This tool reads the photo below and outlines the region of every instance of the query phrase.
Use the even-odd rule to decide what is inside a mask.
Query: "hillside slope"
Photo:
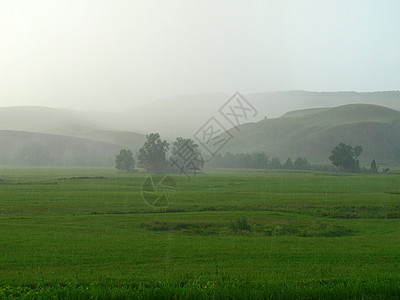
[[[144,135],[153,132],[158,132],[165,138],[171,140],[179,136],[191,137],[209,119],[214,115],[227,129],[231,125],[219,114],[218,109],[228,101],[232,95],[223,93],[213,93],[209,94],[184,95],[167,98],[123,112],[86,112],[40,107],[12,107],[0,108],[0,130],[15,130],[47,133],[88,138],[95,138],[105,142],[116,143],[128,147],[135,147],[144,140]],[[268,118],[276,118],[290,111],[301,110],[293,113],[299,114],[304,113],[304,109],[327,108],[335,107],[340,105],[360,103],[382,105],[393,109],[400,110],[400,91],[362,93],[352,92],[318,92],[296,91],[282,91],[242,95],[259,111],[257,115],[245,121],[256,122]],[[115,138],[115,135],[121,135],[121,132],[132,134],[121,138]]]
[[[383,106],[397,110],[400,110],[400,91],[365,92],[322,92],[300,91],[282,91],[280,92],[271,92],[263,93],[245,94],[245,97],[258,109],[260,116],[267,116],[270,118],[276,118],[290,111],[324,107],[329,108],[350,104],[356,104],[360,103],[367,104],[373,104]]]
[[[222,151],[242,152],[265,151],[271,156],[279,156],[282,160],[289,156],[294,157],[299,155],[307,157],[312,163],[327,163],[330,150],[340,142],[363,145],[364,151],[361,160],[363,164],[369,164],[373,157],[381,164],[393,164],[400,165],[398,137],[399,112],[391,108],[400,108],[400,92],[356,93],[352,92],[332,93],[321,93],[295,91],[244,95],[259,112],[255,120],[249,120],[242,126],[240,135],[235,134],[235,138]],[[47,134],[57,136],[80,138],[111,145],[116,149],[127,148],[135,152],[143,145],[146,133],[159,132],[163,138],[171,142],[178,136],[191,137],[211,116],[215,116],[228,129],[229,125],[218,112],[218,108],[229,99],[228,95],[219,93],[199,95],[172,97],[124,113],[86,112],[40,107],[10,107],[0,108],[0,130]],[[388,107],[368,104],[352,104],[331,108],[338,103],[382,103]],[[269,116],[280,115],[280,118],[264,119],[264,115]],[[286,107],[299,110],[287,112]],[[14,152],[22,150],[14,148]],[[4,139],[3,146],[8,141]]]
[[[228,101],[232,95],[221,93],[193,95],[185,95],[166,98],[121,114],[115,122],[115,116],[109,118],[107,126],[115,130],[128,130],[143,133],[158,132],[167,138],[173,138],[177,136],[191,136],[209,119],[214,115],[227,128],[231,127],[217,110]],[[258,113],[254,118],[250,118],[246,122],[256,122],[266,118],[276,118],[290,111],[325,107],[330,108],[342,105],[362,103],[385,106],[393,109],[400,110],[400,92],[396,91],[363,93],[351,92],[318,92],[296,91],[282,91],[242,95],[257,109]]]
[[[227,128],[231,127],[217,110],[229,100],[232,94],[214,93],[215,94],[191,95],[185,95],[166,98],[121,114],[115,119],[117,115],[109,116],[107,127],[117,130],[127,130],[141,133],[158,132],[163,136],[171,139],[177,136],[192,136],[208,120],[214,115]],[[254,118],[250,118],[246,122],[256,122],[266,118],[276,118],[290,111],[325,107],[330,108],[342,105],[362,103],[385,106],[393,109],[400,110],[400,91],[362,93],[352,92],[318,92],[296,91],[281,91],[252,94],[243,93],[244,97],[257,109],[258,113]]]
[[[0,130],[6,130],[32,132],[52,134],[73,137],[77,137],[114,144],[136,150],[142,145],[145,139],[144,135],[128,131],[121,131],[111,130],[104,126],[102,118],[93,119],[89,118],[90,113],[79,112],[70,110],[50,108],[46,107],[5,107],[0,109]]]
[[[0,130],[0,164],[5,165],[59,166],[113,166],[116,154],[121,150],[121,146],[111,144],[87,139],[39,133]]]
[[[240,133],[224,147],[223,151],[242,152],[264,151],[271,156],[276,156],[283,160],[289,157],[305,156],[312,163],[329,163],[328,158],[333,147],[342,142],[354,145],[361,145],[364,150],[360,160],[363,165],[367,165],[375,158],[380,165],[400,165],[400,112],[392,109],[376,105],[356,104],[351,104],[309,113],[303,115],[265,120],[255,123],[250,126],[243,126]]]

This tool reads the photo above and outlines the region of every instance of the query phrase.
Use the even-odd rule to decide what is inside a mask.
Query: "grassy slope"
[[[74,123],[78,124],[82,128],[88,128],[107,129],[112,131],[137,132],[144,134],[151,132],[157,132],[169,139],[173,139],[177,136],[191,136],[212,116],[219,117],[218,109],[232,96],[224,93],[216,93],[212,94],[186,95],[167,98],[122,113],[100,112],[80,112],[65,110],[45,108],[23,108],[26,112],[15,113],[19,108],[0,108],[0,129],[5,129],[26,131],[30,130],[29,126],[41,121],[47,131],[53,119],[58,122],[67,116],[69,120],[74,119]],[[278,117],[290,111],[308,108],[331,107],[347,104],[356,103],[376,104],[400,110],[400,92],[396,91],[390,92],[359,93],[351,92],[320,92],[288,91],[286,92],[275,92],[252,94],[244,94],[245,98],[259,111],[258,115],[249,121],[257,121],[267,116],[269,118]],[[15,120],[27,123],[25,128],[4,128],[3,124],[14,124]],[[29,121],[32,117],[32,112],[39,112],[44,117],[34,122]],[[39,132],[62,134],[62,132],[48,132],[34,129]]]
[[[68,110],[43,107],[8,107],[6,108],[0,108],[0,130],[8,130],[34,132],[52,134],[89,139],[110,143],[137,150],[142,145],[145,139],[144,135],[139,134],[134,132],[126,131],[111,130],[102,125],[101,117],[97,118],[89,118],[90,112],[87,117],[84,113]],[[92,119],[89,122],[87,119]]]
[[[282,118],[289,117],[297,117],[305,115],[308,115],[312,113],[316,113],[330,108],[309,108],[307,109],[302,109],[298,110],[290,111],[286,113],[281,116]]]
[[[273,119],[260,121],[252,126],[247,126],[225,147],[224,151],[246,152],[259,151],[265,151],[272,156],[276,155],[282,159],[286,159],[287,155],[293,158],[297,156],[304,156],[312,162],[327,162],[332,148],[340,142],[349,143],[353,145],[359,144],[363,146],[364,151],[360,161],[364,164],[369,164],[372,159],[376,159],[380,165],[400,164],[400,112],[376,105],[352,104],[337,107],[305,115]]]
[[[49,134],[14,131],[0,131],[0,139],[2,142],[0,145],[0,163],[11,165],[45,165],[68,166],[111,166],[114,164],[115,156],[123,147],[117,145],[94,140],[65,136]]]
[[[360,103],[380,105],[388,107],[393,109],[400,110],[400,92],[398,91],[356,93],[358,92],[318,92],[296,91],[288,91],[284,92],[275,92],[251,94],[245,94],[246,98],[259,110],[260,116],[277,117],[283,115],[289,111],[306,109],[309,108],[332,107],[350,104],[355,104]]]
[[[43,159],[47,165],[72,166],[113,166],[116,154],[123,148],[127,148],[135,152],[142,146],[145,140],[145,136],[134,132],[115,131],[102,127],[100,119],[91,121],[85,120],[86,114],[68,110],[40,107],[9,107],[0,109],[0,137],[2,142],[0,146],[0,163],[11,165],[43,165],[43,162],[38,162],[39,159],[26,155],[27,149],[33,149],[38,146],[48,159]]]
[[[151,131],[159,132],[167,138],[174,138],[177,136],[184,136],[191,137],[212,116],[219,118],[221,117],[218,112],[219,108],[230,99],[231,95],[219,93],[220,94],[186,95],[167,98],[120,115],[122,120],[115,123],[125,124],[124,129],[129,124],[130,128],[136,128],[142,132],[147,133]],[[244,94],[245,98],[258,110],[258,114],[254,119],[250,119],[251,122],[260,120],[266,116],[269,118],[281,116],[289,111],[298,110],[308,108],[333,107],[348,104],[361,103],[382,105],[391,108],[400,110],[400,92],[396,91],[390,92],[359,93],[353,92],[316,92],[294,91],[288,91],[284,92],[273,92],[253,94]],[[227,126],[222,117],[220,121]]]
[[[333,147],[340,142],[363,145],[364,152],[361,158],[361,163],[368,166],[372,159],[376,159],[380,166],[393,166],[400,165],[400,132],[399,128],[400,120],[398,111],[374,105],[352,104],[315,112],[315,110],[298,112],[290,117],[263,120],[257,123],[249,123],[242,127],[242,133],[236,136],[222,151],[244,152],[265,151],[271,156],[278,156],[283,160],[289,157],[305,156],[310,161],[316,163],[328,163],[328,157]],[[0,109],[0,129],[46,133],[69,136],[101,141],[137,151],[145,140],[145,136],[137,133],[104,128],[101,124],[120,126],[128,126],[144,118],[151,129],[150,123],[169,122],[172,116],[180,115],[182,103],[186,103],[185,111],[189,111],[192,107],[197,107],[204,116],[206,109],[201,110],[199,104],[200,97],[194,98],[193,103],[187,103],[184,96],[178,100],[170,99],[162,105],[157,103],[136,112],[140,117],[135,116],[135,111],[124,114],[88,114],[65,110],[37,107],[13,107]],[[180,136],[179,128],[183,128],[188,122],[194,126],[196,122],[189,121],[190,115],[185,113],[185,117],[174,120],[169,126],[164,126],[164,130],[169,131],[170,137]],[[292,101],[309,101],[313,103],[324,94],[316,93],[293,92],[291,93],[281,93],[277,95],[291,95]],[[332,94],[327,93],[329,101],[321,101],[321,105],[327,103],[333,99],[342,99],[341,101],[352,101],[363,97],[356,93]],[[364,96],[375,101],[377,96],[373,94]],[[391,102],[398,93],[389,94],[388,98]],[[162,115],[162,119],[157,119],[157,115]],[[380,97],[385,100],[385,93]],[[119,117],[121,122],[115,122]],[[7,139],[4,143],[10,143]],[[170,111],[175,109],[174,114]],[[128,119],[137,120],[132,122]],[[107,152],[105,148],[101,151]]]
[[[325,173],[285,173],[242,171],[207,171],[208,175],[200,175],[187,182],[184,177],[176,176],[178,196],[166,213],[156,212],[147,206],[141,198],[140,186],[147,174],[122,174],[110,169],[2,169],[0,173],[3,182],[0,186],[0,234],[2,242],[0,246],[0,285],[12,287],[0,289],[0,295],[18,294],[18,286],[22,286],[20,293],[32,292],[51,297],[69,294],[78,297],[97,295],[101,298],[130,296],[148,298],[177,296],[187,298],[212,296],[261,299],[267,297],[329,298],[340,297],[363,298],[395,297],[399,295],[399,216],[399,175],[341,175]],[[229,222],[245,216],[252,226],[252,231],[235,234],[229,229]],[[310,236],[297,232],[298,228],[308,230]],[[98,178],[75,179],[90,176]]]

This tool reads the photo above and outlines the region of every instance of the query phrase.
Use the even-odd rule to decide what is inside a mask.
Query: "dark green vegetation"
[[[166,158],[166,154],[169,148],[169,143],[166,141],[161,139],[160,135],[157,133],[152,133],[146,136],[146,140],[142,148],[139,149],[138,160],[139,166],[145,169],[150,172],[161,172],[166,170],[168,163]]]
[[[264,152],[246,153],[237,153],[235,154],[228,152],[224,154],[217,154],[215,158],[207,157],[208,161],[208,166],[215,168],[236,168],[259,169],[275,169],[298,170],[309,170],[314,169],[307,160],[307,158],[297,157],[294,162],[288,157],[284,164],[282,164],[278,157],[273,157],[271,160]],[[332,166],[326,165],[319,165],[313,167],[324,167],[330,168],[334,171],[337,169]]]
[[[200,150],[198,145],[191,139],[187,138],[177,137],[175,141],[172,143],[171,156],[169,160],[172,169],[176,169],[174,172],[184,173],[185,174],[192,173],[192,174],[203,169],[205,162],[202,154]]]
[[[115,168],[122,171],[129,172],[133,172],[135,169],[135,159],[133,158],[133,154],[131,150],[122,149],[118,155],[116,155],[115,162]]]
[[[358,158],[362,152],[362,147],[358,145],[353,148],[351,145],[347,145],[343,143],[338,144],[333,150],[331,155],[329,158],[333,165],[337,166],[340,170],[348,172],[357,173],[361,172],[361,169]]]
[[[234,298],[238,299],[293,298],[362,298],[366,299],[387,298],[398,298],[400,294],[400,175],[347,174],[306,172],[299,173],[287,172],[236,170],[205,170],[206,174],[196,175],[188,182],[184,176],[174,176],[178,187],[177,197],[171,206],[156,211],[146,205],[141,196],[141,186],[147,175],[120,173],[112,169],[67,169],[1,168],[0,174],[0,298],[24,295],[28,298],[146,298]]]

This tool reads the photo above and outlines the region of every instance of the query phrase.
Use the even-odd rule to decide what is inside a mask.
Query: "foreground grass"
[[[111,169],[57,169],[2,168],[0,174],[0,298],[13,297],[40,298],[134,298],[143,299],[166,298],[222,298],[251,299],[274,298],[397,298],[400,294],[400,233],[399,229],[400,175],[343,175],[324,173],[297,173],[213,170],[195,177],[189,183],[184,177],[176,176],[178,192],[175,202],[165,210],[155,210],[147,206],[141,197],[141,186],[147,174],[120,174]],[[234,224],[244,218],[249,226],[235,231]]]
[[[260,284],[249,283],[240,277],[225,283],[205,282],[198,281],[189,283],[173,284],[158,282],[151,284],[141,284],[134,286],[112,286],[93,284],[88,286],[82,285],[56,285],[50,286],[40,285],[36,287],[7,287],[0,288],[0,297],[5,298],[44,299],[122,299],[289,299],[391,299],[398,298],[400,286],[397,281],[363,281],[333,280],[301,281],[290,283],[284,283],[279,285],[266,283]]]

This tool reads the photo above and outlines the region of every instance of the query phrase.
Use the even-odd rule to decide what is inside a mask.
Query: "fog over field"
[[[400,74],[399,4],[395,1],[380,3],[376,1],[346,1],[330,2],[310,1],[254,1],[250,4],[244,1],[174,1],[166,3],[159,1],[79,1],[52,2],[4,1],[0,4],[0,35],[3,45],[0,50],[0,130],[27,132],[13,135],[8,132],[2,132],[4,138],[0,163],[16,164],[27,147],[42,147],[44,152],[60,151],[48,144],[53,137],[46,134],[85,139],[108,144],[98,144],[104,155],[95,160],[100,165],[112,165],[113,150],[127,148],[137,153],[147,133],[158,133],[170,142],[179,136],[191,138],[238,90],[258,112],[241,120],[241,124],[276,118],[295,110],[332,107],[348,104],[376,104],[396,110],[400,109],[400,97],[398,81]],[[239,144],[237,139],[235,145],[224,149],[239,152],[254,150],[263,151],[272,157],[278,153],[296,155],[287,149],[270,148],[273,141],[259,145]],[[54,163],[80,165],[94,149],[88,146],[79,158],[73,154],[69,159],[54,157]],[[309,159],[316,162],[328,162],[326,150]],[[400,159],[389,157],[383,164],[397,163]],[[28,139],[19,140],[28,133],[38,133]],[[229,123],[223,123],[225,131],[233,126]],[[363,140],[349,137],[348,142]]]
[[[0,299],[365,299],[400,299],[400,1],[396,0],[167,0],[0,0]]]
[[[398,90],[400,41],[399,35],[400,21],[398,17],[399,5],[398,1],[316,1],[251,1],[191,1],[175,0],[166,2],[157,0],[143,1],[79,1],[33,1],[20,0],[0,2],[0,67],[0,106],[44,106],[94,111],[124,111],[165,98],[181,95],[225,93],[228,97],[236,91],[246,94],[288,90],[327,91],[355,91],[362,92]],[[282,104],[275,102],[273,112]],[[292,109],[285,108],[280,114]]]

